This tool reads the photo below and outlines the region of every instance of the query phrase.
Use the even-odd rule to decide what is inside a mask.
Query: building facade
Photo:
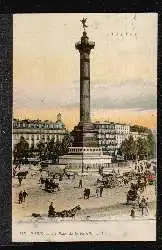
[[[98,137],[97,135],[99,145],[102,146],[104,154],[108,154],[113,156],[116,155],[121,145],[124,140],[129,138],[130,134],[130,126],[126,124],[124,124],[112,122],[104,121],[106,122],[96,122],[94,123],[96,128],[98,132]]]
[[[21,135],[29,144],[29,147],[34,146],[34,149],[39,142],[39,141],[46,142],[51,139],[54,138],[55,142],[57,140],[61,142],[66,134],[67,134],[67,131],[63,122],[62,121],[60,112],[57,116],[57,118],[56,122],[48,121],[49,120],[44,121],[38,120],[32,120],[24,119],[26,120],[13,119],[12,139],[13,143],[13,148],[20,140]]]
[[[131,135],[135,141],[136,140],[139,138],[146,139],[147,139],[148,133],[143,133],[133,132],[129,131],[131,130],[130,125],[126,124],[112,122],[108,122],[106,121],[104,122],[94,122],[96,130],[97,128],[98,134],[97,136],[98,140],[98,144],[101,146],[104,153],[107,154],[114,156],[117,155],[118,151],[121,146],[122,142],[126,139],[128,139]]]
[[[130,134],[130,126],[126,124],[116,123],[115,124],[115,134],[117,146],[116,151],[120,148],[121,145],[124,140],[129,138]]]
[[[98,132],[97,137],[99,146],[102,147],[104,153],[106,154],[113,155],[115,151],[117,146],[116,137],[115,127],[115,123],[105,122],[95,122],[94,124],[96,129]]]

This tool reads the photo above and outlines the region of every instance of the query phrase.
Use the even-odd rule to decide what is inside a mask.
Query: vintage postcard
[[[157,93],[157,27],[158,15],[154,13],[66,13],[47,14],[13,14],[13,80],[12,177],[12,242],[103,241],[156,241],[156,193],[157,161],[156,157],[157,127],[157,109],[156,105]]]

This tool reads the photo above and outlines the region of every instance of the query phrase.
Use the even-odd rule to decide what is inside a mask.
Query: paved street
[[[118,187],[110,189],[108,188],[103,190],[103,197],[96,198],[96,187],[94,184],[97,178],[97,173],[92,172],[87,175],[83,177],[83,188],[78,188],[79,180],[80,177],[78,176],[74,179],[69,180],[64,178],[61,184],[61,190],[53,193],[48,193],[44,191],[39,183],[40,174],[38,171],[36,176],[31,177],[31,174],[27,175],[27,178],[22,181],[22,185],[19,186],[17,178],[13,178],[12,182],[13,188],[13,220],[25,220],[31,218],[31,213],[40,213],[48,221],[47,215],[50,202],[53,201],[56,211],[60,211],[66,209],[70,209],[77,205],[81,205],[81,211],[78,212],[76,219],[103,219],[110,218],[113,216],[121,217],[125,214],[129,219],[130,210],[131,206],[125,205],[126,199],[126,195],[129,189],[129,185],[122,187]],[[147,186],[146,190],[143,195],[149,198],[149,202],[150,212],[151,216],[155,216],[156,207],[155,196],[155,186]],[[28,194],[25,203],[18,204],[18,195],[21,190],[23,191],[25,189]],[[83,191],[85,187],[91,189],[91,194],[89,200],[83,200]],[[141,210],[136,210],[137,217],[141,217]]]

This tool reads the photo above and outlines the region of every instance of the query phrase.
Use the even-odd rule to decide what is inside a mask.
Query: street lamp
[[[84,168],[83,163],[84,165],[83,160],[83,147],[82,149],[82,174],[84,172]]]

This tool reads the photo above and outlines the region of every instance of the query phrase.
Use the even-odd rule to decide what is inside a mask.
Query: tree
[[[129,148],[128,141],[126,138],[122,143],[120,148],[120,152],[121,152],[125,159],[126,161],[128,159],[129,155]]]
[[[37,150],[39,154],[40,159],[42,160],[49,159],[47,160],[52,160],[53,163],[56,164],[59,162],[59,156],[63,155],[68,153],[68,149],[71,145],[72,147],[73,138],[70,133],[69,133],[65,135],[61,143],[58,139],[55,142],[54,138],[53,138],[45,143],[42,141],[40,141],[37,145]]]
[[[20,137],[20,142],[15,145],[13,152],[14,158],[14,162],[18,160],[21,161],[23,159],[28,157],[29,151],[29,145],[27,141],[25,140],[23,136]]]
[[[56,164],[57,162],[58,164],[59,156],[60,156],[62,151],[62,147],[61,142],[60,143],[58,139],[55,143],[55,141],[53,137],[52,139],[47,142],[46,153],[46,158],[50,160],[52,160],[52,162]]]
[[[46,148],[46,146],[45,141],[44,143],[41,139],[37,145],[37,149],[39,156],[39,157],[41,160],[45,160]]]
[[[154,137],[152,133],[152,132],[148,134],[147,139],[148,154],[148,157],[154,157],[156,154],[156,150],[155,146],[156,148],[155,141]]]
[[[137,141],[138,155],[139,159],[145,159],[143,158],[147,157],[148,153],[148,148],[146,139],[144,139],[140,137],[137,139]]]
[[[133,144],[132,148],[133,148],[132,152],[133,150],[133,160],[137,160],[138,158],[138,146],[137,141],[134,141]]]
[[[132,132],[145,133],[149,133],[152,131],[148,128],[143,126],[136,125],[132,125],[134,126],[130,126],[130,131]]]
[[[71,147],[73,142],[73,138],[71,134],[69,133],[65,135],[62,141],[62,153],[61,151],[62,155],[69,153],[68,152],[69,147]]]
[[[120,150],[124,156],[126,160],[136,160],[137,158],[142,159],[143,159],[148,156],[148,142],[147,140],[140,137],[135,142],[132,136],[128,137],[130,138],[124,140],[121,145]]]

